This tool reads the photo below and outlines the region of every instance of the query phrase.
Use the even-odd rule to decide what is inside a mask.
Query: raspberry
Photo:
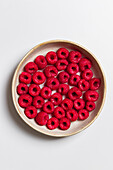
[[[43,111],[44,111],[49,114],[53,113],[54,109],[54,106],[52,102],[48,101],[43,105]]]
[[[42,88],[40,94],[44,99],[49,99],[51,95],[52,92],[50,88],[45,86],[45,87]]]
[[[18,100],[19,105],[24,108],[25,108],[31,105],[32,101],[32,97],[31,96],[27,94],[24,94],[20,96]]]
[[[84,79],[81,79],[78,84],[79,89],[82,91],[87,91],[89,88],[89,82]]]
[[[61,119],[61,118],[65,117],[65,112],[63,108],[61,107],[56,107],[54,111],[54,115],[57,119]]]
[[[47,78],[57,76],[58,72],[59,71],[55,68],[57,67],[51,66],[47,66],[44,71],[46,77],[49,77]]]
[[[66,98],[61,102],[61,106],[64,110],[68,110],[72,108],[73,107],[73,103],[72,100],[71,100],[67,98]]]
[[[75,74],[71,75],[69,80],[69,84],[73,86],[77,86],[77,85],[80,80],[80,76]]]
[[[46,58],[47,62],[52,65],[54,65],[57,61],[57,56],[55,52],[53,51],[51,51],[47,53]]]
[[[46,79],[44,74],[41,72],[37,72],[33,74],[33,82],[39,85],[44,83]]]
[[[93,77],[93,73],[92,70],[88,69],[86,69],[81,73],[81,77],[86,80],[88,81],[89,80]]]
[[[82,56],[80,52],[76,51],[72,51],[69,53],[69,56],[68,60],[73,63],[77,63],[81,60]]]
[[[82,58],[79,63],[80,70],[83,71],[86,69],[90,69],[91,67],[92,66],[91,61],[86,58]]]
[[[31,119],[36,117],[37,113],[37,109],[33,106],[28,106],[25,110],[24,112],[27,117]]]
[[[42,111],[43,112],[39,112],[36,117],[35,120],[37,124],[42,126],[45,125],[46,125],[46,124],[49,119],[49,118],[48,114]]]
[[[26,64],[24,68],[25,71],[31,74],[35,73],[38,69],[37,65],[33,62],[30,62]]]
[[[33,84],[32,83],[29,87],[29,93],[31,96],[35,96],[39,95],[40,91],[40,89],[39,85]]]
[[[22,72],[19,76],[19,81],[22,83],[28,84],[31,83],[31,75],[30,74],[26,72]]]
[[[100,79],[96,78],[91,79],[89,82],[91,91],[92,90],[97,90],[100,86],[100,82],[101,84]]]
[[[26,85],[27,84],[21,83],[17,86],[17,92],[19,95],[26,94],[28,91],[28,86]]]
[[[60,83],[64,83],[68,82],[69,76],[69,74],[67,72],[63,71],[58,74],[58,78]]]
[[[68,93],[68,97],[72,100],[74,100],[81,97],[82,95],[82,94],[81,90],[76,87],[74,87],[70,89]]]
[[[94,102],[98,100],[99,96],[98,92],[90,90],[88,90],[88,91],[84,93],[84,99],[88,101],[93,101]]]
[[[72,109],[68,110],[66,113],[66,117],[71,121],[76,121],[78,117],[78,114],[76,110]]]
[[[70,120],[67,118],[65,117],[60,119],[59,126],[61,130],[65,130],[69,129],[70,125]]]
[[[62,94],[63,95],[67,94],[67,93],[69,90],[69,85],[67,84],[60,84],[58,90],[58,92]]]
[[[86,101],[86,108],[89,112],[95,109],[95,103],[93,102],[88,101],[87,103]]]
[[[34,97],[33,101],[33,105],[38,109],[42,108],[42,107],[44,103],[44,99],[40,96],[35,96],[37,97]]]
[[[78,113],[78,117],[80,120],[84,120],[88,118],[89,116],[89,112],[85,109],[81,109]]]
[[[76,99],[74,102],[74,107],[76,110],[80,110],[84,108],[85,106],[85,101],[83,99],[79,98],[80,99]]]
[[[36,63],[39,69],[43,69],[47,66],[47,62],[45,57],[42,55],[38,55],[40,56],[37,56],[34,62]]]
[[[65,48],[61,48],[57,50],[57,54],[58,58],[64,59],[68,57],[69,53],[69,51]]]
[[[46,82],[46,85],[53,90],[59,89],[58,88],[59,86],[59,82],[57,78],[51,77],[52,78],[48,78]]]
[[[57,128],[59,126],[59,122],[57,118],[53,117],[48,120],[46,125],[48,129],[52,130]]]
[[[59,60],[56,62],[56,67],[59,71],[64,70],[65,70],[68,64],[67,60],[63,59]]]
[[[76,74],[79,70],[79,66],[78,65],[74,63],[69,63],[71,64],[68,64],[67,68],[67,72],[70,74]]]
[[[59,105],[61,103],[62,99],[62,97],[60,93],[55,93],[51,96],[50,101],[55,105]]]

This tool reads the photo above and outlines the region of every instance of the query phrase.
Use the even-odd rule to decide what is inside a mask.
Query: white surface
[[[97,169],[100,170],[113,169],[112,159],[113,145],[113,83],[113,58],[112,54],[113,44],[113,0],[94,0],[96,1],[87,0],[83,1],[79,0],[70,0],[66,2],[65,0],[46,0],[48,1],[40,0],[0,0],[0,59],[0,115],[0,170],[22,170],[26,169],[29,170],[33,169],[34,170],[59,170],[75,170],[73,169],[82,170],[93,170]],[[38,133],[33,130],[24,123],[17,114],[14,109],[12,103],[10,89],[12,76],[16,66],[28,50],[39,43],[50,39],[65,39],[74,41],[84,46],[94,53],[100,61],[105,73],[107,81],[107,96],[105,105],[98,119],[87,129],[77,135],[65,138],[58,139],[45,136]]]

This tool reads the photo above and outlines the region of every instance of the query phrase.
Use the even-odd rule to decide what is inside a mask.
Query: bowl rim
[[[35,46],[27,52],[23,58],[21,60],[17,66],[15,71],[14,72],[14,73],[12,81],[12,90],[11,88],[12,93],[12,97],[13,103],[17,112],[19,115],[24,121],[27,125],[29,125],[32,129],[36,130],[36,131],[49,136],[56,137],[64,137],[73,135],[78,133],[84,130],[90,126],[97,118],[102,110],[103,107],[105,102],[106,94],[106,82],[105,75],[101,66],[99,62],[95,56],[96,55],[94,55],[86,48],[81,45],[80,45],[77,43],[67,40],[62,40],[56,39],[58,40],[51,40],[43,42]],[[57,42],[61,43],[59,42],[64,43],[62,42],[67,43],[77,46],[81,48],[90,54],[96,61],[99,66],[103,76],[104,86],[104,91],[102,102],[99,110],[97,114],[93,119],[93,120],[89,122],[86,126],[82,127],[81,129],[76,131],[72,133],[58,135],[44,132],[45,131],[40,130],[36,128],[32,125],[25,119],[24,118],[20,112],[17,105],[14,95],[14,88],[15,88],[14,84],[16,77],[18,71],[20,67],[23,62],[28,56],[30,54],[36,49],[40,47],[41,46],[48,44],[55,43],[59,43]]]

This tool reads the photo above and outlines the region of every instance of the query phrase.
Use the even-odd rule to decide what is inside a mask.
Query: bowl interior
[[[25,122],[34,129],[45,134],[58,137],[71,135],[77,133],[85,128],[91,124],[95,119],[98,115],[101,110],[104,101],[105,93],[105,81],[103,73],[100,66],[98,62],[92,54],[82,47],[74,43],[66,41],[51,41],[39,45],[30,50],[22,60],[18,66],[15,72],[12,85],[12,91],[13,101],[15,106],[18,113]],[[101,79],[101,86],[98,91],[99,93],[99,98],[97,102],[96,103],[96,107],[94,111],[90,112],[90,114],[89,118],[83,121],[76,121],[71,123],[71,127],[68,130],[64,131],[57,129],[53,130],[49,130],[44,126],[40,126],[35,123],[34,119],[29,119],[25,116],[24,111],[25,110],[21,108],[18,103],[18,97],[19,97],[16,91],[16,88],[19,83],[19,75],[23,70],[23,69],[27,62],[34,61],[35,58],[39,55],[43,55],[45,56],[48,51],[57,51],[58,48],[62,48],[60,47],[64,47],[66,48],[70,51],[71,50],[77,50],[81,52],[82,54],[82,56],[86,56],[88,58],[92,61],[92,68],[91,68],[94,74],[94,76]]]

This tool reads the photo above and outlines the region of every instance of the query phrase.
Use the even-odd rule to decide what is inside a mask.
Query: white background
[[[89,170],[113,170],[113,92],[113,0],[0,0],[0,169],[3,170],[46,170]],[[73,41],[82,45],[87,48],[92,52],[93,52],[100,62],[105,72],[107,83],[107,98],[103,109],[97,120],[88,128],[84,131],[76,135],[70,137],[57,139],[40,134],[33,130],[24,123],[17,114],[12,104],[10,87],[11,89],[11,80],[16,66],[26,53],[34,46],[44,41],[52,39],[64,39]]]

